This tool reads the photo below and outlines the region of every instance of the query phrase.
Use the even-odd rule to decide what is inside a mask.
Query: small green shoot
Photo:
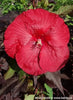
[[[34,100],[35,95],[30,94],[32,95],[27,95],[26,93],[25,98],[25,100]]]
[[[50,100],[53,100],[53,92],[52,88],[50,88],[45,82],[44,86],[47,92],[42,92],[46,95],[49,96]]]

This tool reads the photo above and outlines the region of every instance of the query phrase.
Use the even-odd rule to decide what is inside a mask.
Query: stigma
[[[37,46],[40,47],[42,46],[42,42],[41,39],[38,39],[37,42]]]

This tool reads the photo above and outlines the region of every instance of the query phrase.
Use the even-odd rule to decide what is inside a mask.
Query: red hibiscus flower
[[[69,50],[67,45],[69,41],[70,36],[69,34],[69,30],[67,26],[61,18],[57,15],[53,13],[51,13],[45,10],[41,9],[37,9],[33,10],[33,9],[24,12],[18,16],[16,18],[8,27],[6,31],[4,36],[5,36],[4,44],[5,46],[5,50],[9,56],[16,59],[17,63],[22,70],[29,74],[34,75],[39,75],[49,71],[50,72],[54,72],[63,68],[67,61],[69,56]]]

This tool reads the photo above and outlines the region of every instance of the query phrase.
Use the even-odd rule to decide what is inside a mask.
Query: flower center
[[[41,39],[38,39],[37,42],[37,46],[41,47],[42,46],[42,42]]]

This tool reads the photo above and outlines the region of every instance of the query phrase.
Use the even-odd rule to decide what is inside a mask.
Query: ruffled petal
[[[23,16],[20,15],[10,24],[5,32],[4,38],[5,38],[4,42],[5,48],[5,50],[10,57],[14,58],[14,57],[16,53],[17,51],[18,53],[18,51],[22,46],[27,44],[31,38],[32,36],[28,33],[28,29],[27,31],[26,29],[23,22],[21,18]]]
[[[47,39],[49,44],[52,46],[58,47],[67,45],[69,41],[70,37],[70,35],[69,30],[67,26],[64,22],[63,19],[61,19],[57,14],[56,17],[53,23],[54,23],[46,33],[46,39]]]
[[[51,13],[43,9],[38,9],[32,10],[32,9],[25,12],[22,13],[23,18],[22,16],[22,18],[28,30],[31,30],[31,32],[28,32],[33,35],[33,37],[39,38],[44,37],[45,37],[45,41],[47,41],[50,45],[58,47],[63,46],[68,44],[70,37],[70,35],[69,30],[67,26],[64,22],[64,20],[57,15],[53,13]]]
[[[68,59],[69,55],[69,50],[67,46],[59,48],[54,48],[49,46],[45,46],[45,44],[42,48],[41,52],[40,53],[40,66],[42,69],[50,72],[54,72],[61,69],[63,66],[64,68],[64,66],[66,63]]]
[[[38,34],[36,35],[44,34],[50,27],[53,23],[54,20],[56,16],[56,14],[51,13],[46,10],[42,9],[33,9],[35,10],[32,9],[30,10],[29,10],[25,12],[22,13],[23,18],[22,16],[23,21],[26,25],[27,28],[34,31],[31,31],[31,34]],[[30,27],[29,28],[29,26],[30,26]]]
[[[16,60],[21,69],[25,72],[32,75],[38,75],[44,73],[40,68],[38,61],[39,60],[38,57],[40,49],[36,47],[33,43],[35,42],[31,41],[27,44],[27,45],[22,47],[16,55]]]
[[[13,36],[13,38],[9,38],[8,40],[4,40],[5,50],[8,55],[13,58],[15,57],[16,51],[20,48],[21,48],[18,42],[17,43],[17,38]]]

